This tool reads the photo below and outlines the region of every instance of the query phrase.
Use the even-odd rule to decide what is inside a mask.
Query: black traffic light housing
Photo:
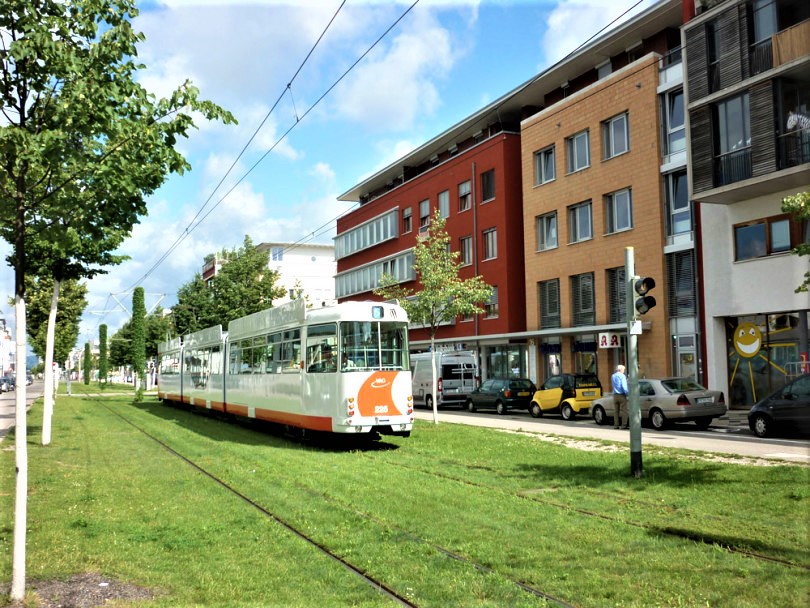
[[[633,282],[633,286],[635,293],[640,297],[634,298],[634,317],[645,314],[651,309],[656,306],[656,299],[647,293],[654,288],[656,284],[654,279],[650,277],[634,277]]]

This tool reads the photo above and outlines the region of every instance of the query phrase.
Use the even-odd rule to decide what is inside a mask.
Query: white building
[[[335,297],[335,283],[336,265],[334,244],[301,244],[272,242],[259,244],[257,248],[269,251],[269,267],[279,273],[278,284],[284,287],[287,293],[285,297],[274,301],[272,305],[277,306],[290,301],[300,293],[311,304],[316,306],[333,301]]]

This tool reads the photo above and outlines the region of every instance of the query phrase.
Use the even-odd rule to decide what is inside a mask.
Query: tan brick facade
[[[671,373],[670,339],[666,311],[664,248],[664,195],[660,170],[661,158],[657,56],[649,55],[522,122],[522,150],[527,330],[541,329],[538,288],[541,281],[559,278],[560,324],[562,331],[572,327],[570,276],[592,272],[594,277],[595,325],[601,326],[609,323],[608,269],[625,267],[625,247],[634,246],[636,275],[655,277],[657,306],[643,318],[652,324],[639,339],[639,372],[649,376],[665,376]],[[630,188],[632,204],[632,228],[608,234],[605,196],[626,188]],[[629,150],[606,160],[603,151],[603,122],[625,112],[628,120]],[[569,240],[569,206],[591,201],[592,238],[574,243]],[[567,139],[583,130],[588,130],[590,165],[575,172],[568,172]],[[557,211],[557,246],[538,252],[537,217]],[[555,157],[555,179],[539,185],[536,178],[535,153],[552,145]],[[617,354],[599,349],[596,356],[599,376],[603,383],[608,382]],[[570,336],[562,336],[560,357],[563,372],[574,371]],[[541,367],[538,378],[545,376]]]

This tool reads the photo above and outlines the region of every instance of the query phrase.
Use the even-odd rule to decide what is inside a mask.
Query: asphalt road
[[[663,431],[656,431],[647,427],[642,427],[642,453],[644,444],[731,455],[768,460],[810,464],[810,440],[793,438],[781,438],[761,439],[754,436],[748,428],[747,419],[747,410],[732,410],[725,416],[716,420],[707,431],[699,431],[693,424],[685,423]],[[548,415],[538,419],[532,418],[526,411],[510,412],[503,416],[484,412],[471,413],[458,409],[441,409],[438,414],[440,423],[466,424],[511,430],[522,430],[543,435],[551,435],[587,439],[596,439],[630,443],[629,430],[614,430],[611,425],[605,426],[596,425],[592,419],[583,417],[566,422],[558,416]],[[0,394],[0,442],[15,422],[15,405],[16,391]],[[42,381],[37,381],[27,388],[26,402],[30,405],[32,401],[41,396],[44,388]],[[415,414],[418,419],[433,421],[433,413],[425,409],[416,409]]]
[[[758,438],[748,429],[747,410],[733,410],[716,420],[707,431],[700,431],[691,423],[678,424],[664,431],[658,431],[642,426],[642,454],[645,444],[768,460],[810,464],[810,440],[797,438]],[[630,443],[629,430],[613,429],[612,425],[599,426],[591,418],[579,417],[571,421],[564,421],[559,416],[549,415],[536,419],[523,411],[510,412],[502,416],[495,413],[481,412],[471,413],[457,409],[441,409],[438,413],[439,422],[473,425],[511,430],[520,430],[543,435],[553,435],[585,439],[596,439]],[[433,421],[433,412],[425,409],[415,409],[417,419]]]

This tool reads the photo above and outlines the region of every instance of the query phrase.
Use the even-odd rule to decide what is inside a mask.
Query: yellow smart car
[[[597,376],[593,374],[562,374],[550,377],[535,393],[529,409],[530,413],[533,417],[541,417],[545,412],[558,411],[564,420],[570,420],[579,414],[588,413],[592,401],[602,396],[601,384]]]

